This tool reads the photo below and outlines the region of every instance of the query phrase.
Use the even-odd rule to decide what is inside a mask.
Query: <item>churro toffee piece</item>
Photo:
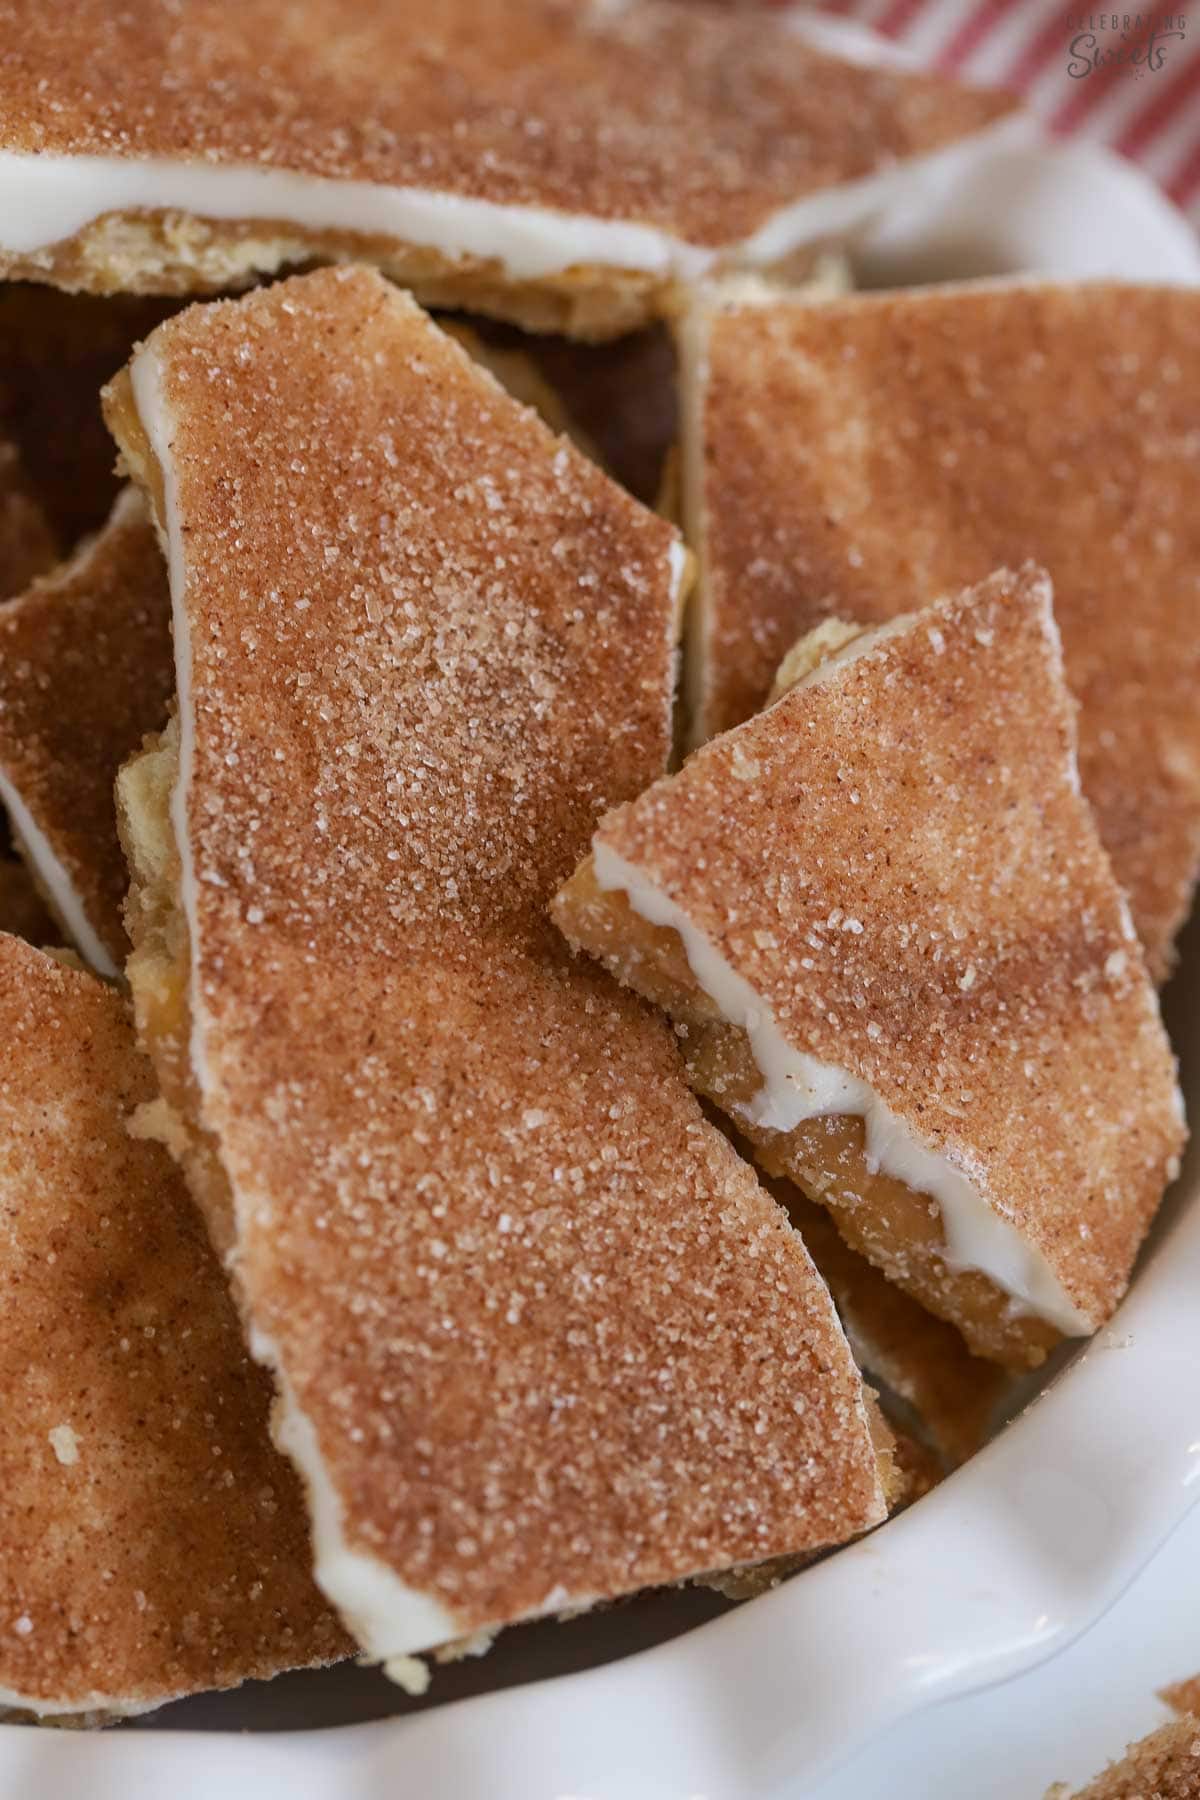
[[[6,0],[0,11],[0,83],[6,100],[0,142],[0,269],[99,292],[211,290],[318,255],[372,260],[429,302],[492,311],[528,326],[605,336],[652,317],[676,283],[728,262],[771,267],[842,235],[889,203],[913,161],[958,145],[1011,110],[1012,100],[851,53],[854,61],[828,51],[839,29],[802,19],[740,18],[669,0],[445,0],[438,6],[387,8],[366,0],[198,0],[168,13],[154,0]]]
[[[1069,686],[1078,701],[1080,776],[1157,982],[1170,971],[1173,941],[1189,909],[1200,858],[1200,631],[1200,442],[1194,397],[1200,385],[1200,296],[1189,289],[1111,284],[981,283],[831,299],[817,307],[778,298],[767,304],[701,302],[681,332],[686,531],[701,564],[688,641],[688,687],[694,742],[743,720],[765,701],[779,660],[794,640],[831,616],[871,625],[1033,557],[1052,576]]]
[[[1151,1800],[1193,1800],[1200,1791],[1200,1719],[1185,1717],[1166,1724],[1139,1741],[1127,1746],[1125,1754],[1085,1787],[1069,1793],[1065,1784],[1059,1784],[1049,1790],[1045,1800]]]
[[[1167,1685],[1159,1691],[1158,1697],[1179,1716],[1193,1716],[1200,1721],[1200,1674]]]
[[[545,910],[607,804],[636,793],[666,765],[681,548],[677,536],[514,400],[395,288],[362,269],[322,272],[181,315],[152,335],[109,400],[122,449],[158,502],[171,567],[179,729],[127,770],[121,789],[134,882],[130,979],[195,1191],[230,1262],[253,1350],[274,1368],[281,1395],[280,1440],[304,1473],[313,1518],[317,1577],[368,1652],[387,1661],[466,1633],[727,1565],[845,1539],[883,1517],[884,1497],[862,1388],[827,1294],[794,1232],[688,1091],[666,1026],[598,969],[570,957]]]
[[[156,1093],[152,1070],[137,1047],[121,998],[90,975],[0,934],[0,1359],[5,1395],[0,1438],[0,1706],[49,1717],[140,1713],[174,1698],[344,1656],[349,1646],[312,1582],[307,1525],[298,1480],[268,1439],[270,1383],[245,1353],[228,1288],[182,1180],[163,1146],[130,1133]]]
[[[1139,945],[1077,781],[1074,718],[1044,574],[995,575],[972,591],[849,640],[763,713],[698,750],[678,773],[602,820],[589,857],[554,903],[561,928],[677,1020],[694,1084],[732,1114],[772,1172],[786,1174],[831,1212],[844,1237],[931,1310],[958,1325],[974,1352],[1009,1363],[1037,1362],[1058,1336],[1090,1333],[1108,1317],[1124,1289],[1141,1238],[1174,1171],[1184,1134],[1175,1070]]]
[[[168,592],[160,550],[141,495],[129,487],[119,497],[106,526],[65,564],[0,610],[0,796],[33,877],[65,935],[97,974],[117,976],[129,948],[121,916],[128,878],[117,830],[112,789],[120,767],[165,720],[174,685]]]

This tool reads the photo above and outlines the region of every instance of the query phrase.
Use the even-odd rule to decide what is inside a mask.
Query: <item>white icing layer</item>
[[[437,1600],[404,1584],[389,1566],[377,1558],[352,1548],[345,1539],[341,1500],[326,1470],[314,1425],[299,1403],[283,1369],[276,1345],[258,1331],[251,1334],[251,1354],[273,1371],[278,1396],[273,1410],[272,1433],[276,1446],[297,1466],[305,1484],[312,1535],[315,1580],[364,1649],[381,1662],[432,1648],[464,1635],[465,1626]]]
[[[784,1036],[770,1007],[678,906],[640,871],[601,842],[594,843],[595,875],[601,889],[623,891],[635,913],[654,925],[671,929],[679,935],[695,979],[726,1021],[745,1032],[764,1086],[740,1112],[753,1125],[785,1133],[819,1115],[852,1115],[864,1119],[867,1168],[900,1181],[935,1200],[941,1210],[947,1266],[957,1271],[979,1271],[1010,1297],[1018,1309],[1046,1320],[1066,1336],[1085,1335],[1093,1328],[1066,1293],[1043,1253],[991,1207],[965,1168],[923,1143],[864,1080],[795,1048]]]
[[[711,256],[652,227],[633,222],[601,220],[540,207],[507,205],[445,192],[304,175],[286,169],[127,157],[32,155],[0,151],[0,246],[23,255],[69,239],[101,216],[137,209],[181,212],[209,220],[277,222],[316,232],[354,232],[432,248],[450,257],[469,256],[500,262],[513,278],[536,279],[582,263],[655,273],[699,274]]]
[[[120,971],[88,919],[82,901],[67,872],[48,839],[38,826],[21,794],[5,771],[0,768],[0,800],[8,814],[14,835],[32,864],[49,898],[54,911],[81,957],[98,975],[111,980],[118,979]]]
[[[750,238],[715,249],[690,243],[660,228],[633,220],[611,220],[544,207],[512,205],[447,192],[303,175],[286,169],[165,159],[0,152],[0,251],[29,256],[70,240],[106,214],[176,212],[212,221],[263,221],[314,233],[354,233],[497,264],[512,281],[537,281],[579,266],[634,271],[667,280],[695,282],[719,266],[771,266],[811,243],[848,236],[878,217],[898,188],[993,139],[995,127],[969,140],[807,196],[775,212]]]

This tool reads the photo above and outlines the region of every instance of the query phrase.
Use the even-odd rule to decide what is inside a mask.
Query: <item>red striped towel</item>
[[[1004,87],[1021,95],[1053,132],[1102,142],[1138,162],[1200,227],[1200,0],[1182,9],[1125,5],[1058,4],[1055,0],[822,0],[818,10],[858,21],[903,46],[924,64],[966,80]]]

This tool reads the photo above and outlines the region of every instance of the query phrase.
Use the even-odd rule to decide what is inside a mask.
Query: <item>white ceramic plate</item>
[[[1156,1695],[1163,1687],[1200,1669],[1200,1629],[1195,1598],[1200,1559],[1200,1505],[1195,1507],[1130,1588],[1079,1641],[1019,1677],[919,1711],[872,1741],[815,1787],[802,1789],[804,1800],[1028,1800],[1039,1800],[1053,1781],[1081,1787],[1129,1744],[1164,1723],[1171,1714]]]
[[[490,1658],[437,1674],[428,1703],[409,1703],[376,1674],[351,1667],[180,1704],[143,1725],[95,1735],[0,1727],[0,1793],[48,1800],[223,1796],[228,1800],[376,1800],[405,1794],[425,1800],[758,1800],[804,1793],[820,1774],[887,1725],[936,1700],[1013,1675],[1063,1647],[1107,1609],[1183,1517],[1200,1488],[1200,1156],[1189,1161],[1120,1315],[991,1446],[910,1512],[760,1600],[712,1619],[719,1603],[697,1592],[647,1598],[590,1619],[505,1633]],[[979,159],[941,160],[907,202],[861,247],[859,275],[876,283],[1018,272],[1200,282],[1200,251],[1186,224],[1131,167],[1096,149],[1046,147],[1008,139]],[[1188,1044],[1187,981],[1200,962],[1200,934],[1194,934],[1172,1007],[1195,1118],[1200,1118],[1200,1042]]]

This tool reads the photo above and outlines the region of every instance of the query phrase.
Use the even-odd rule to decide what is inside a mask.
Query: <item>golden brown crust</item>
[[[908,620],[694,755],[678,773],[604,819],[593,840],[629,862],[684,913],[769,1007],[788,1043],[864,1081],[920,1141],[967,1173],[978,1192],[1042,1254],[1071,1302],[1095,1327],[1113,1310],[1182,1142],[1174,1066],[1138,946],[1074,772],[1074,712],[1064,686],[1045,577],[1002,575]],[[1038,1320],[964,1317],[958,1307],[967,1283],[988,1285],[980,1275],[936,1273],[941,1223],[937,1208],[895,1179],[867,1192],[861,1122],[827,1117],[785,1134],[750,1128],[770,1168],[790,1175],[859,1232],[850,1240],[931,1308],[954,1319],[978,1354],[1001,1355],[1005,1330],[1020,1361]],[[759,1084],[728,1026],[684,1037],[693,1080],[734,1113]],[[584,873],[556,900],[555,915],[572,940],[599,953],[640,991],[658,958],[653,945],[623,960],[617,926],[596,934]]]
[[[15,447],[5,439],[0,438],[0,603],[18,593],[54,563],[57,553],[54,537],[44,514],[30,488]]]
[[[113,786],[118,770],[149,732],[162,728],[174,686],[168,598],[161,554],[142,499],[130,489],[118,500],[106,527],[71,560],[0,611],[0,767],[16,788],[77,896],[87,920],[117,968],[129,949],[121,914],[128,879],[114,817]]]
[[[1200,1725],[1195,1718],[1186,1718],[1168,1724],[1128,1748],[1126,1755],[1095,1780],[1074,1794],[1073,1800],[1196,1800],[1200,1793]]]
[[[768,1179],[764,1184],[788,1214],[832,1294],[855,1359],[867,1377],[885,1385],[884,1406],[886,1413],[889,1393],[907,1405],[946,1469],[956,1467],[978,1451],[993,1430],[1007,1380],[995,1364],[970,1354],[959,1332],[920,1305],[847,1244],[829,1215],[790,1182]],[[937,1469],[907,1434],[898,1433],[899,1456],[917,1496],[933,1484]]]
[[[900,1478],[904,1483],[905,1505],[912,1504],[939,1485],[946,1472],[945,1462],[933,1448],[913,1435],[895,1430],[895,1459]]]
[[[104,0],[8,0],[0,10],[0,79],[7,99],[2,148],[26,153],[154,158],[286,169],[303,175],[397,186],[653,226],[689,243],[716,248],[742,241],[779,208],[829,186],[855,180],[978,130],[1011,109],[1007,97],[970,90],[933,75],[847,64],[811,49],[783,23],[723,16],[666,0],[613,9],[564,0],[447,0],[437,7],[387,9],[364,1],[194,0],[184,13],[166,14],[146,0],[115,9]],[[56,270],[36,254],[10,260],[10,271],[79,282],[103,280],[102,269],[70,265],[69,242]],[[273,267],[270,221],[257,223],[258,267]],[[137,260],[138,248],[117,229],[108,257]],[[596,268],[574,271],[604,291],[614,272]],[[195,251],[185,243],[172,272],[178,281]],[[186,239],[189,221],[164,223]],[[291,231],[293,256],[305,234]],[[371,254],[343,243],[341,254]]]
[[[772,703],[863,634],[864,627],[831,617],[800,637],[779,663],[766,704]]]
[[[158,739],[149,739],[143,753],[124,766],[117,781],[118,827],[131,874],[125,913],[133,946],[126,968],[140,1041],[151,1051],[161,1092],[152,1132],[180,1163],[223,1265],[237,1248],[233,1198],[215,1140],[200,1122],[201,1100],[191,1061],[190,963],[187,925],[179,906],[180,861],[171,821],[171,797],[179,775],[179,732],[176,714]]]
[[[881,1516],[879,1486],[856,1374],[828,1300],[795,1235],[681,1084],[669,1032],[598,971],[573,964],[545,918],[545,904],[609,800],[638,791],[666,759],[673,646],[672,533],[508,397],[404,297],[362,270],[293,280],[236,303],[193,309],[159,329],[145,353],[162,384],[187,551],[185,609],[193,668],[182,723],[196,733],[187,842],[197,872],[192,1007],[205,1058],[202,1116],[232,1188],[241,1301],[274,1345],[345,1508],[347,1539],[448,1608],[465,1631],[571,1599],[618,1593],[716,1565],[839,1540]]]
[[[496,259],[445,254],[426,245],[346,230],[309,230],[285,221],[204,219],[176,212],[135,211],[103,215],[67,241],[19,256],[0,251],[0,275],[29,284],[51,283],[73,299],[135,300],[165,316],[173,309],[167,300],[238,291],[281,269],[318,262],[362,262],[374,266],[431,308],[463,311],[507,321],[528,333],[561,333],[582,341],[603,341],[640,328],[667,308],[671,285],[664,277],[636,270],[580,265],[535,279],[514,278]]]
[[[1200,551],[1200,447],[1193,397],[1200,382],[1200,300],[1186,290],[1101,284],[934,288],[808,305],[725,307],[693,322],[708,376],[695,400],[703,470],[693,502],[702,514],[706,592],[704,732],[716,732],[748,716],[765,698],[780,657],[796,637],[830,614],[875,623],[1032,557],[1052,574],[1069,682],[1080,703],[1080,772],[1157,981],[1169,972],[1172,940],[1187,913],[1200,856],[1200,640],[1192,629]]]
[[[128,1134],[129,1116],[156,1091],[116,993],[10,938],[0,937],[0,1231],[4,1244],[0,1344],[5,1400],[0,1428],[0,1692],[85,1712],[113,1701],[144,1705],[345,1655],[348,1646],[312,1584],[303,1504],[295,1476],[267,1439],[269,1381],[246,1358],[226,1284],[166,1151]]]
[[[1178,1714],[1200,1716],[1200,1674],[1172,1684],[1160,1690],[1160,1698]]]

